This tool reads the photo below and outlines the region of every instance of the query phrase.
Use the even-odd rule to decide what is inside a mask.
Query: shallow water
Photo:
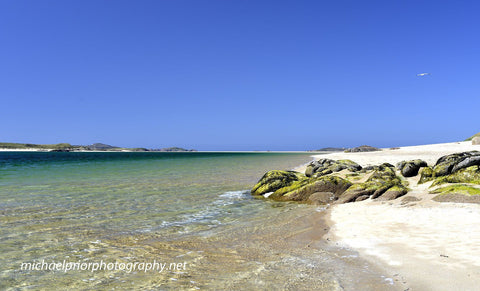
[[[387,282],[350,252],[316,244],[306,247],[306,240],[298,235],[309,228],[304,221],[316,212],[314,206],[289,203],[279,203],[252,198],[247,190],[269,169],[290,169],[311,159],[308,154],[258,153],[0,153],[0,288],[48,289],[52,288],[101,289],[253,289],[318,289],[329,290],[373,283],[378,288],[388,287]],[[64,267],[54,270],[31,270],[25,263],[40,264],[62,263]],[[66,270],[65,265],[77,264],[78,270]],[[156,270],[145,270],[150,263]],[[90,267],[84,270],[79,269],[81,264]],[[355,273],[364,274],[360,280]],[[165,269],[160,270],[160,264],[165,264]]]

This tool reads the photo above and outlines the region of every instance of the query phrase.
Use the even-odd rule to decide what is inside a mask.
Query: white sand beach
[[[0,148],[0,152],[36,152],[43,151],[47,151],[49,150],[44,150],[33,148],[16,149],[14,149]]]
[[[412,196],[420,200],[407,202],[402,197],[392,201],[382,202],[374,201],[370,199],[360,202],[335,205],[329,209],[330,231],[325,237],[336,244],[356,250],[365,258],[385,268],[391,277],[400,283],[404,283],[407,290],[478,290],[480,285],[480,205],[467,203],[441,203],[430,200],[436,195],[428,194],[429,183],[417,185],[418,177],[407,178],[411,190],[405,197]],[[450,143],[405,147],[397,149],[386,149],[376,152],[348,153],[334,153],[314,156],[315,158],[350,159],[364,166],[387,162],[394,164],[403,160],[423,159],[430,165],[434,165],[437,159],[448,154],[480,149],[480,145],[473,145],[469,142]]]

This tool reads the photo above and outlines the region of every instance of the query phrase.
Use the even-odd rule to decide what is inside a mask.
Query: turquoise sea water
[[[82,153],[4,152],[0,154],[0,289],[43,289],[60,288],[112,290],[110,289],[228,289],[247,288],[249,284],[266,288],[284,288],[290,286],[318,287],[319,282],[338,282],[338,272],[350,272],[344,268],[334,271],[315,269],[317,260],[333,262],[329,256],[302,252],[295,254],[279,235],[289,236],[289,224],[315,210],[313,206],[289,203],[279,203],[252,198],[248,190],[268,169],[289,169],[312,160],[308,154],[279,153]],[[22,269],[22,263],[64,263],[116,263],[125,264],[161,262],[180,267],[160,272],[141,270],[48,270]],[[317,277],[306,280],[300,276],[317,271]]]

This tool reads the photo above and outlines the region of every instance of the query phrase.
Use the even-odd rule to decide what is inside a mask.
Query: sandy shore
[[[417,185],[418,177],[407,179],[412,190],[405,197],[413,196],[419,201],[404,202],[402,198],[386,202],[377,202],[370,199],[362,202],[335,205],[328,210],[331,230],[325,237],[334,243],[357,251],[368,260],[382,266],[393,279],[403,283],[411,290],[478,290],[480,283],[480,204],[441,203],[430,200],[434,195],[428,193],[429,183]],[[350,159],[364,166],[387,162],[394,164],[403,160],[422,159],[432,166],[440,156],[453,153],[480,149],[479,145],[471,145],[471,141],[429,145],[405,147],[393,150],[385,149],[379,152],[355,153],[334,153],[314,156],[315,158]]]
[[[49,150],[44,150],[33,148],[17,149],[10,149],[0,148],[0,152],[34,152],[43,151],[47,151]]]

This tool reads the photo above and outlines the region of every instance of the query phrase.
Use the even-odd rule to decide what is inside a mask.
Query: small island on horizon
[[[36,151],[59,152],[82,152],[97,151],[120,152],[195,152],[198,150],[192,149],[186,149],[178,147],[172,147],[156,149],[140,148],[131,148],[112,146],[107,144],[99,143],[95,143],[91,145],[72,145],[69,143],[47,144],[40,144],[18,143],[10,143],[0,142],[0,150],[29,151]]]

